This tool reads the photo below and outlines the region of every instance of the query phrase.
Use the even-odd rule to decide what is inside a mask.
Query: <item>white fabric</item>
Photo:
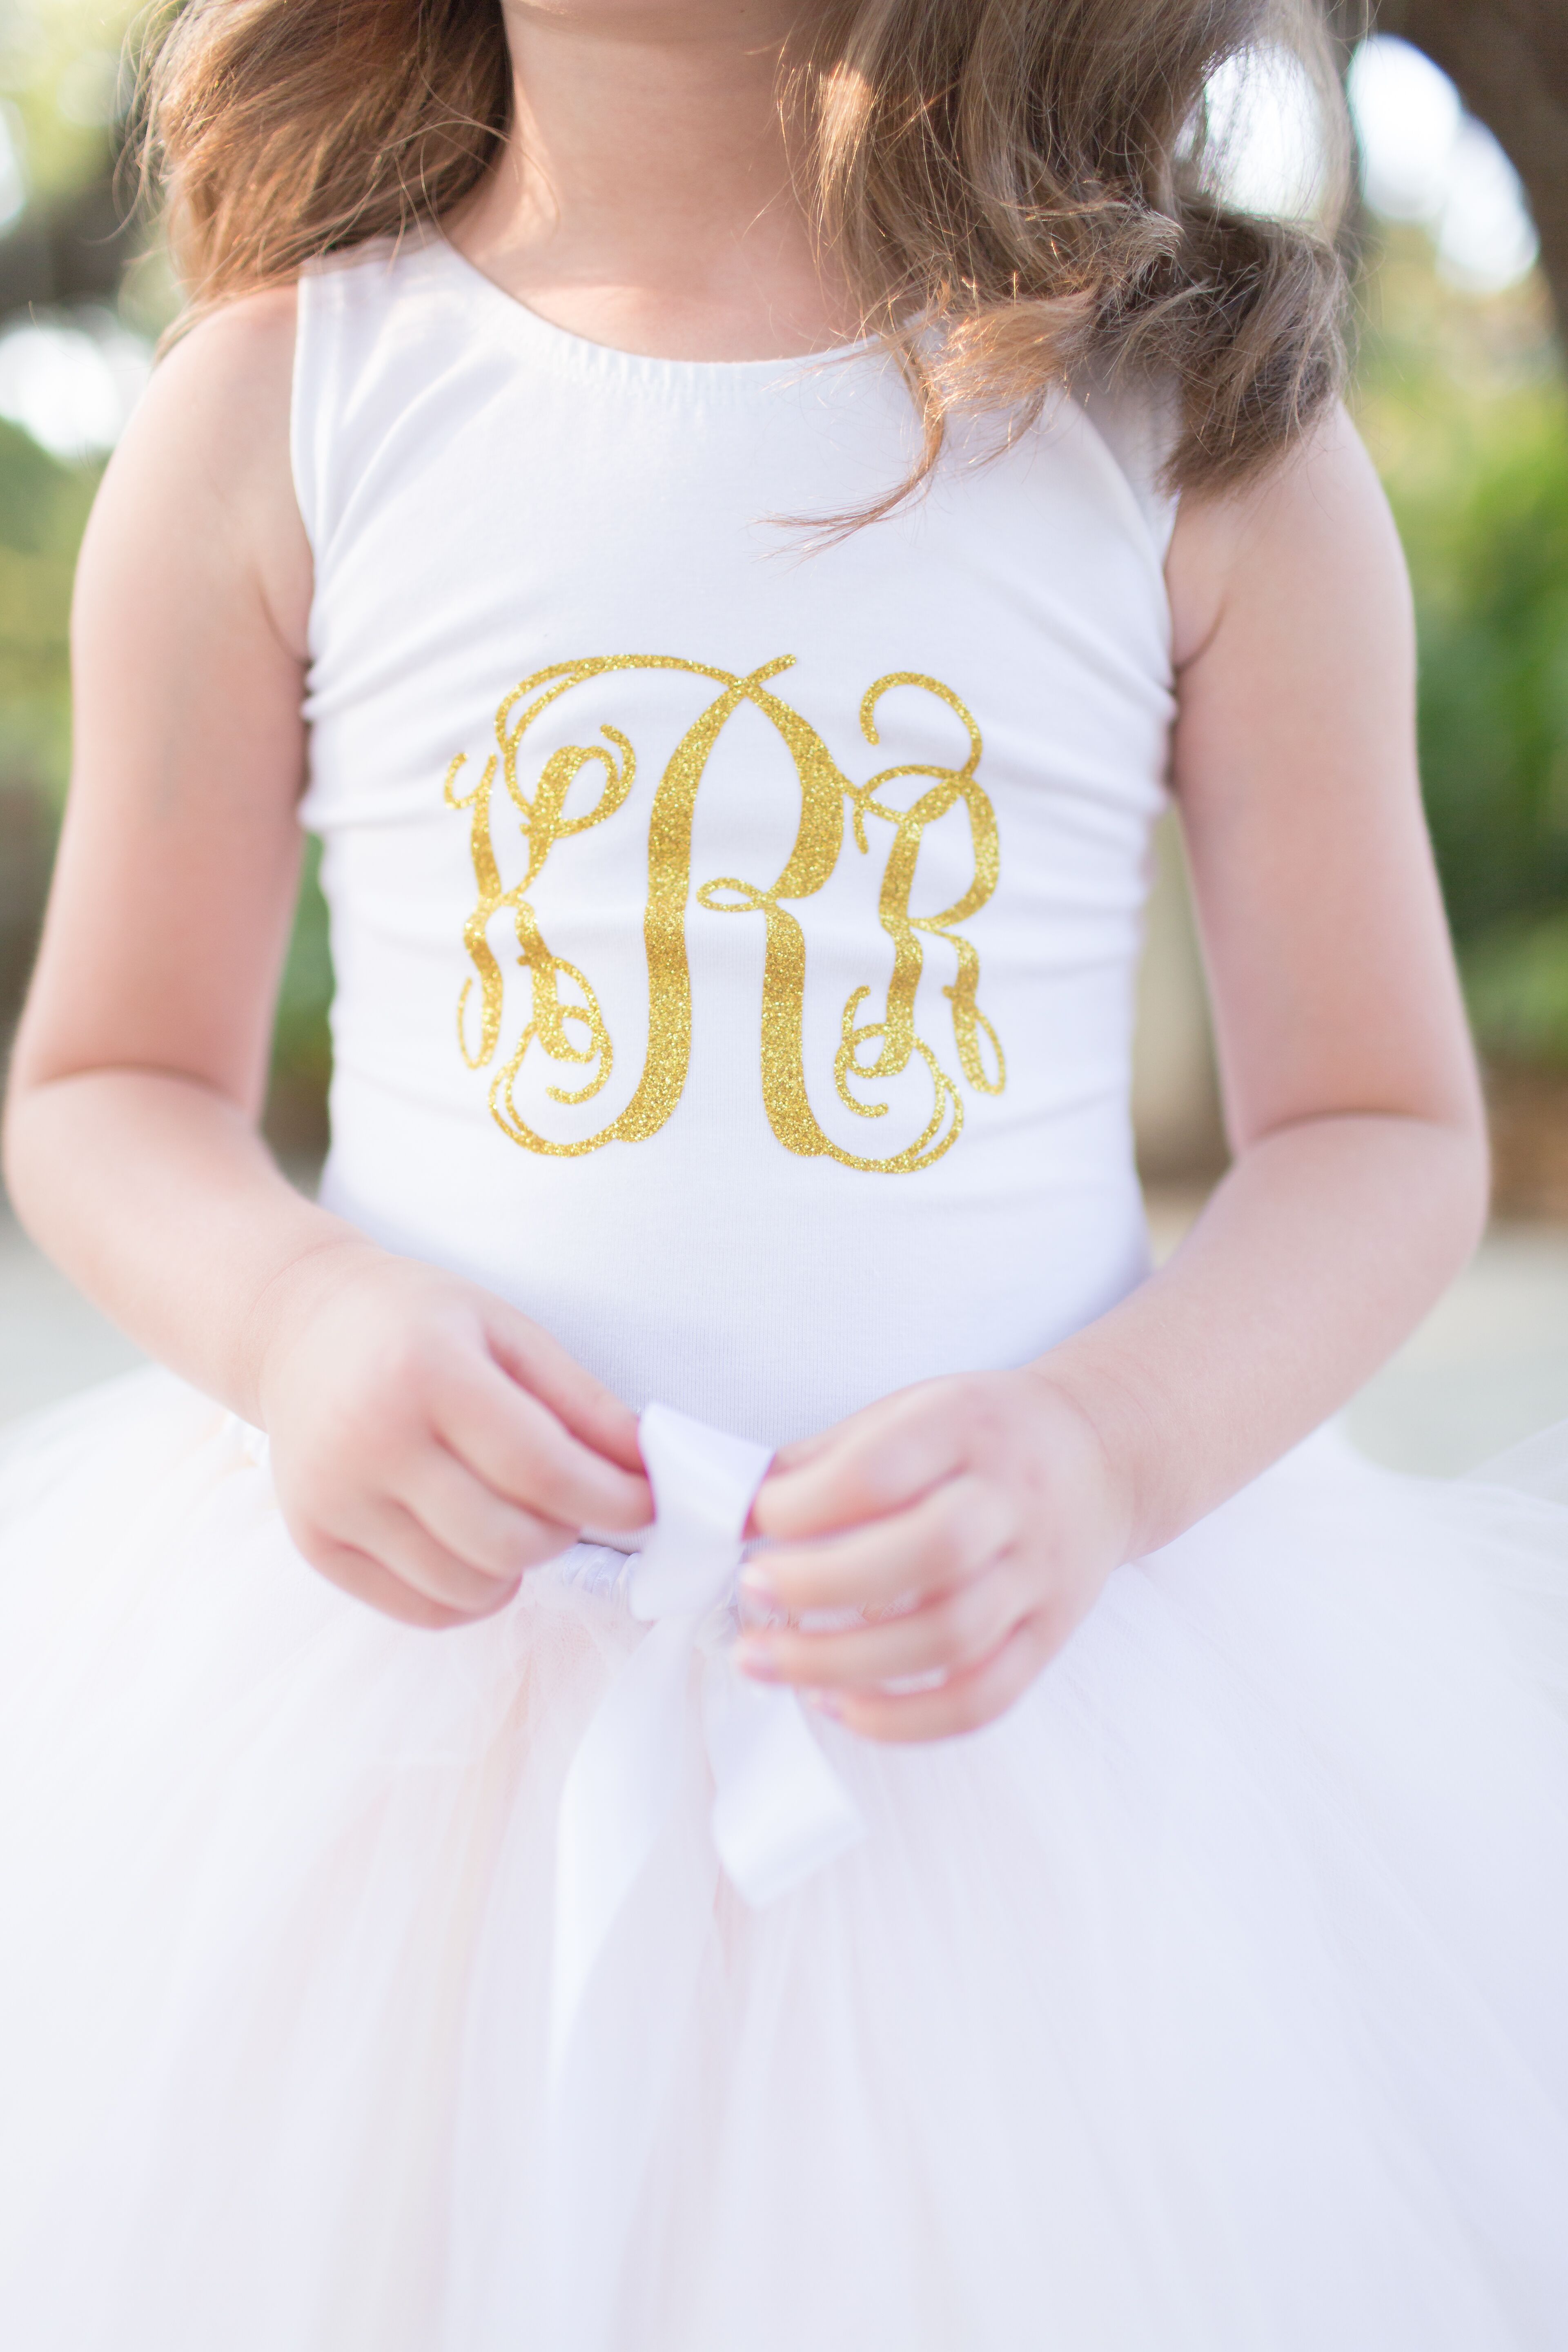
[[[595,1969],[574,2040],[595,2074],[551,2090],[555,1827],[573,1757],[645,1633],[624,1603],[625,1559],[581,1549],[494,1621],[438,1639],[378,1619],[305,1569],[233,1423],[163,1375],[145,1375],[69,1407],[0,1453],[0,2341],[60,2352],[1557,2352],[1568,2298],[1568,2004],[1563,2000],[1568,1735],[1537,1685],[1568,1681],[1567,1511],[1498,1486],[1431,1487],[1373,1471],[1321,1440],[1158,1557],[1128,1568],[1026,1702],[985,1735],[922,1750],[877,1750],[826,1725],[822,1750],[868,1826],[864,1841],[771,1906],[749,1907],[717,1869],[698,1703],[687,1711],[679,1797]],[[1509,1641],[1495,1591],[1531,1593],[1529,1652]]]
[[[303,297],[295,455],[316,560],[310,816],[325,832],[340,990],[331,1195],[374,1231],[506,1290],[644,1409],[659,1532],[640,1563],[582,1544],[490,1620],[437,1638],[385,1621],[313,1576],[290,1545],[256,1435],[161,1373],[100,1391],[0,1446],[0,2343],[25,2352],[1559,2352],[1568,2313],[1568,1429],[1485,1481],[1438,1488],[1374,1472],[1321,1435],[1162,1554],[1122,1568],[1066,1649],[1006,1719],[968,1740],[883,1750],[739,1680],[726,1655],[728,1594],[750,1497],[771,1445],[921,1374],[1018,1360],[1124,1291],[1145,1262],[1125,1109],[1132,966],[1171,699],[1156,507],[1081,411],[1064,404],[988,468],[961,436],[926,504],[809,557],[766,517],[841,509],[895,478],[910,448],[905,396],[867,354],[825,369],[677,367],[602,352],[529,320],[437,243],[316,277]],[[586,672],[504,746],[487,921],[457,800],[475,791],[498,703],[533,672],[618,652],[773,677],[740,693],[686,667]],[[936,1069],[964,1122],[942,1157],[895,1174],[845,1164],[907,1150]],[[489,948],[503,998],[491,1061],[458,1050],[458,999]],[[598,1096],[582,1090],[590,984],[616,1057]],[[994,888],[974,899],[982,795],[996,824]],[[507,1118],[489,1097],[533,1024]],[[929,818],[901,929],[914,810]]]
[[[689,1937],[672,1948],[685,1961],[653,1974],[659,1998],[628,2006],[624,1981],[611,1976],[609,1997],[641,2029],[631,2058],[584,2007],[598,1970],[613,1958],[615,1930],[657,1853],[659,1836],[678,1805],[691,1748],[685,1736],[696,1669],[700,1718],[712,1785],[710,1891],[720,1864],[741,1899],[758,1910],[791,1893],[866,1836],[864,1818],[812,1735],[794,1691],[748,1683],[729,1660],[745,1523],[772,1454],[654,1403],[640,1415],[639,1441],[656,1498],[656,1525],[626,1578],[630,1615],[648,1627],[602,1696],[566,1772],[557,1820],[550,2028],[552,2162],[548,2184],[548,2304],[552,2339],[564,2347],[590,2344],[606,2328],[616,2273],[603,2256],[636,2215],[637,2174],[625,2175],[618,2200],[604,2177],[605,2149],[652,2149],[669,2088],[668,2056],[690,2018],[701,1980],[702,1938]]]
[[[679,1791],[682,1724],[694,1663],[701,1666],[701,1718],[715,1791],[710,1825],[716,1856],[743,1899],[761,1907],[785,1895],[864,1835],[864,1822],[811,1735],[793,1690],[760,1686],[737,1674],[727,1654],[745,1524],[772,1454],[654,1403],[640,1417],[639,1442],[656,1499],[656,1527],[631,1568],[627,1586],[631,1615],[649,1628],[602,1700],[566,1776],[558,1830],[552,2038],[557,2065],[563,2068],[584,1993],[614,1926],[647,1864]]]
[[[1123,470],[1071,403],[989,465],[990,428],[967,427],[928,499],[816,552],[778,517],[831,515],[897,480],[915,451],[908,391],[880,357],[713,367],[626,357],[541,323],[437,241],[309,278],[302,290],[294,436],[302,509],[315,556],[308,822],[324,835],[337,987],[331,1202],[389,1242],[470,1273],[521,1305],[637,1408],[655,1399],[770,1446],[805,1433],[922,1374],[1026,1360],[1128,1290],[1148,1265],[1128,1113],[1131,1036],[1151,824],[1163,803],[1171,692],[1168,611],[1156,549]],[[531,1014],[509,912],[487,927],[506,998],[494,1059],[468,1067],[457,1035],[475,891],[468,816],[445,804],[442,780],[460,753],[459,793],[479,781],[503,697],[552,663],[654,656],[742,676],[783,661],[766,689],[809,727],[847,787],[890,769],[961,765],[968,746],[959,716],[924,686],[889,686],[865,734],[862,700],[879,679],[925,677],[967,706],[984,744],[974,779],[995,816],[999,878],[988,901],[950,929],[978,958],[978,1003],[1006,1057],[1001,1094],[974,1087],[954,1051],[955,946],[924,931],[914,1025],[950,1079],[963,1127],[946,1154],[914,1173],[868,1173],[780,1146],[763,1100],[763,962],[771,919],[713,884],[773,885],[805,829],[803,784],[779,729],[748,702],[718,732],[696,793],[681,929],[689,974],[689,1066],[675,1109],[656,1134],[565,1157],[521,1147],[497,1126],[488,1097]],[[605,1086],[579,1106],[554,1099],[596,1075],[531,1045],[516,1096],[533,1129],[554,1145],[594,1137],[630,1104],[647,1059],[650,827],[672,753],[721,689],[712,678],[655,668],[589,677],[540,713],[517,747],[518,791],[531,795],[555,754],[588,751],[563,805],[574,821],[600,805],[617,730],[637,765],[621,808],[552,846],[527,895],[548,948],[593,985],[615,1053]],[[859,1157],[893,1158],[921,1136],[933,1088],[922,1057],[841,1097],[834,1076],[848,1003],[881,1020],[895,956],[880,911],[895,828],[833,790],[816,821],[844,827],[827,879],[781,902],[805,942],[800,1063],[810,1112],[832,1144]],[[932,918],[971,885],[975,861],[961,806],[923,834],[911,909]],[[504,889],[521,887],[529,863],[521,812],[497,779],[493,839]],[[889,781],[877,799],[907,811],[933,782],[918,772]]]
[[[1178,422],[1173,393],[1165,389],[1158,395],[1100,377],[1088,379],[1075,389],[1078,404],[1121,469],[1132,499],[1162,566],[1170,550],[1179,502],[1165,485],[1166,464],[1175,440]]]

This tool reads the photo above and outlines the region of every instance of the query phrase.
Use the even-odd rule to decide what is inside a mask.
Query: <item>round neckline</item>
[[[868,355],[880,349],[879,337],[865,337],[795,355],[753,360],[700,360],[639,352],[588,337],[559,324],[508,291],[469,259],[437,224],[431,230],[429,244],[455,275],[477,289],[535,339],[553,344],[564,354],[597,365],[610,364],[654,375],[721,383],[767,382],[797,375],[801,371]]]

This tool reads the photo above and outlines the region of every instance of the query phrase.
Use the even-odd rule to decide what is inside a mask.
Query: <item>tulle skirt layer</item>
[[[173,1380],[147,1374],[26,1426],[0,1461],[0,2339],[26,2352],[1545,2352],[1568,2341],[1568,1433],[1540,1442],[1519,1483],[1403,1481],[1317,1439],[1165,1552],[1119,1572],[1070,1647],[1008,1718],[973,1738],[903,1751],[820,1735],[870,1834],[794,1894],[752,1912],[714,1868],[700,1747],[655,1856],[603,1957],[583,2025],[626,2095],[578,2104],[546,2074],[555,1820],[565,1769],[606,1684],[638,1640],[610,1556],[584,1550],[535,1577],[499,1619],[439,1637],[399,1628],[336,1593],[298,1559],[243,1432]]]

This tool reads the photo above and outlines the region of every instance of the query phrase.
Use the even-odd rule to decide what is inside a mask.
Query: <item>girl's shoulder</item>
[[[161,422],[176,416],[201,435],[202,447],[216,455],[228,448],[238,464],[255,450],[258,429],[288,416],[299,307],[299,285],[291,281],[231,298],[203,311],[173,340],[161,357],[139,412]]]
[[[1403,627],[1408,599],[1397,532],[1373,465],[1348,410],[1337,404],[1291,448],[1243,484],[1213,492],[1187,491],[1179,503],[1166,572],[1173,622],[1173,659],[1178,672],[1205,655],[1230,618],[1254,627],[1265,623],[1305,657],[1321,626],[1331,637],[1352,614],[1381,629]]]
[[[199,469],[211,491],[263,539],[279,534],[294,546],[309,538],[322,425],[336,414],[357,375],[392,342],[429,354],[446,349],[438,300],[446,287],[430,236],[372,240],[311,262],[289,281],[233,297],[203,310],[172,342],[155,370],[127,459],[134,465],[157,464],[160,451],[189,475]]]
[[[248,582],[258,589],[275,629],[292,648],[303,649],[310,599],[310,559],[294,491],[289,446],[298,289],[291,283],[260,289],[216,305],[195,320],[163,352],[109,464],[84,553],[90,568],[98,541],[155,538],[165,550],[206,543],[204,569],[219,560],[241,593]]]

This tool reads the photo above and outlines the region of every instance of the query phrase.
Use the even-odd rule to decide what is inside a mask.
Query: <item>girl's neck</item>
[[[781,118],[777,94],[785,42],[804,14],[796,0],[553,0],[553,5],[504,0],[517,89],[513,131],[486,184],[447,226],[460,252],[506,292],[555,323],[595,341],[648,354],[702,361],[771,358],[822,349],[854,333],[858,320],[846,290],[820,270],[794,175],[795,137]]]

